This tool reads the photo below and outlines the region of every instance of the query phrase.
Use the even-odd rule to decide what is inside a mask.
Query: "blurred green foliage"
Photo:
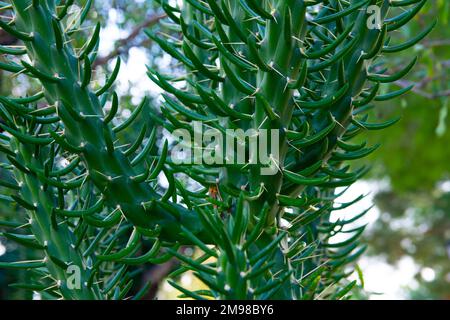
[[[373,154],[371,160],[374,166],[372,173],[372,178],[389,177],[392,187],[399,192],[424,191],[434,188],[437,182],[448,178],[450,171],[450,149],[448,145],[450,141],[450,119],[448,115],[450,88],[450,1],[446,0],[428,1],[425,9],[408,28],[402,28],[402,34],[406,40],[410,34],[416,34],[431,21],[437,18],[438,23],[434,30],[422,44],[415,46],[414,50],[420,57],[420,61],[413,74],[408,75],[405,85],[411,82],[416,83],[414,91],[404,95],[402,99],[397,99],[386,102],[378,102],[375,117],[380,118],[387,118],[400,115],[403,119],[389,129],[369,135],[377,142],[381,142],[382,146],[379,152]],[[387,56],[388,61],[395,67],[409,57],[402,56],[398,57]],[[392,88],[384,88],[388,91],[397,90],[393,84]]]
[[[415,69],[415,73],[408,75],[408,81],[417,83],[414,92],[408,93],[400,99],[384,103],[380,102],[375,117],[384,118],[401,115],[401,121],[388,129],[371,135],[373,142],[382,142],[382,148],[371,156],[373,169],[369,178],[375,180],[389,178],[391,190],[380,192],[375,198],[375,203],[382,214],[365,237],[369,245],[368,254],[386,258],[387,262],[394,265],[404,257],[412,257],[419,270],[414,278],[418,285],[410,284],[409,297],[413,299],[450,299],[450,195],[448,188],[440,189],[440,183],[448,181],[450,172],[450,117],[449,113],[450,77],[450,1],[446,0],[428,1],[427,7],[420,16],[416,17],[416,23],[404,29],[405,40],[408,36],[417,32],[433,19],[438,19],[438,25],[422,44],[416,46],[415,50],[420,56],[420,63]],[[422,270],[431,268],[434,272],[434,279],[423,279]],[[395,66],[405,57],[395,58],[390,62]]]
[[[378,193],[375,203],[381,212],[381,216],[371,230],[366,233],[366,239],[370,244],[368,253],[384,257],[388,263],[394,265],[404,257],[412,257],[418,269],[415,279],[418,285],[411,284],[409,290],[409,296],[414,299],[450,299],[450,221],[449,217],[450,207],[450,192],[435,191],[420,196],[416,194],[399,195],[391,191]],[[429,278],[423,275],[427,270],[432,273]]]

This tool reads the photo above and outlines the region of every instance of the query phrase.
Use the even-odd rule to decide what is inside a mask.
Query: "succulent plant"
[[[367,167],[355,168],[347,163],[371,154],[378,147],[350,141],[361,132],[386,128],[399,119],[377,124],[367,120],[374,101],[391,99],[405,93],[406,89],[382,95],[378,94],[381,85],[399,80],[412,69],[417,58],[392,74],[383,68],[383,57],[410,48],[430,32],[434,24],[403,45],[390,44],[390,35],[410,21],[422,8],[427,0],[277,0],[185,0],[181,8],[174,7],[165,0],[157,1],[168,16],[167,23],[146,32],[153,41],[182,65],[183,74],[162,75],[156,68],[148,67],[148,76],[165,91],[160,117],[152,111],[146,98],[124,122],[114,125],[121,102],[112,89],[120,67],[120,58],[101,88],[92,83],[92,68],[99,42],[100,24],[95,25],[90,38],[78,49],[69,41],[79,28],[64,25],[68,8],[75,1],[13,0],[2,9],[14,10],[14,20],[0,22],[0,26],[23,42],[23,48],[1,47],[6,57],[0,68],[13,73],[23,73],[41,83],[42,91],[27,97],[0,97],[0,115],[3,120],[0,150],[7,157],[2,169],[9,173],[10,179],[0,183],[12,191],[5,199],[26,209],[29,222],[5,222],[0,225],[21,228],[3,233],[5,237],[35,250],[41,260],[1,263],[0,267],[30,269],[47,280],[21,287],[68,299],[120,299],[128,295],[133,286],[134,266],[161,263],[175,256],[183,265],[171,274],[169,282],[186,296],[198,299],[209,297],[228,299],[338,299],[346,296],[356,282],[348,280],[349,268],[364,251],[358,240],[365,227],[348,228],[367,211],[348,219],[330,220],[331,213],[350,206],[360,199],[337,205],[335,188],[350,186],[367,172]],[[169,145],[166,140],[158,154],[156,126],[165,127],[170,133],[182,128],[194,134],[196,123],[201,123],[201,130],[214,129],[224,133],[266,129],[275,131],[279,139],[268,144],[279,143],[279,155],[264,163],[251,161],[250,150],[246,150],[246,163],[178,164],[169,156]],[[189,269],[208,286],[209,290],[191,291],[180,286],[175,280]],[[69,288],[71,276],[67,269],[78,265],[81,279],[79,288]],[[124,142],[121,134],[133,126],[142,126],[135,140]],[[188,257],[179,249],[181,245],[193,246],[203,252],[199,258]],[[164,175],[170,183],[163,195],[157,192],[157,175]],[[82,24],[93,1],[87,1],[79,19]],[[408,9],[392,17],[387,12],[404,6]],[[349,234],[342,242],[332,241],[338,233]],[[261,169],[276,168],[273,175],[261,175]],[[134,297],[139,299],[149,286],[145,285]],[[152,115],[152,121],[142,121],[144,113]],[[149,252],[139,255],[140,248],[149,246]],[[105,111],[108,100],[112,107]],[[195,148],[209,148],[206,144]]]

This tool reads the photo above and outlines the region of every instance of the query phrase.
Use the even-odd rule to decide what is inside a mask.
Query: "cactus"
[[[55,283],[30,285],[23,287],[68,299],[120,299],[128,295],[133,285],[134,266],[163,262],[175,256],[183,265],[171,275],[170,283],[186,296],[198,299],[209,297],[228,299],[312,299],[317,297],[339,299],[347,295],[356,283],[348,281],[348,268],[365,250],[357,241],[365,226],[348,229],[365,211],[350,219],[330,221],[330,214],[357,201],[336,205],[336,188],[349,186],[368,172],[366,167],[355,169],[346,162],[366,157],[378,147],[349,141],[364,130],[379,130],[394,124],[397,119],[381,123],[369,123],[367,113],[373,106],[372,101],[392,99],[406,93],[406,89],[382,95],[377,94],[381,84],[397,81],[413,68],[416,58],[399,71],[389,75],[375,59],[410,48],[430,32],[434,24],[405,44],[391,45],[389,35],[406,24],[420,11],[427,0],[357,0],[348,2],[336,0],[239,0],[186,0],[182,8],[172,7],[167,0],[157,0],[171,21],[163,25],[169,31],[154,29],[145,31],[149,37],[182,65],[186,73],[181,76],[163,75],[149,65],[148,76],[165,91],[161,117],[151,110],[145,98],[126,121],[114,126],[120,102],[112,88],[120,67],[120,57],[102,87],[94,87],[91,66],[96,58],[100,26],[96,25],[90,38],[78,49],[71,44],[76,28],[65,28],[63,24],[70,0],[61,5],[49,0],[11,0],[14,21],[0,21],[0,26],[23,42],[23,49],[2,48],[8,61],[0,64],[0,69],[37,79],[43,90],[29,97],[0,97],[0,116],[4,120],[1,149],[7,160],[4,166],[13,181],[0,184],[11,189],[10,201],[23,207],[29,215],[29,223],[20,225],[21,234],[3,233],[6,237],[38,251],[43,260],[0,263],[0,267],[30,269],[38,275],[47,274]],[[223,133],[228,129],[274,130],[278,136],[279,155],[264,163],[252,163],[247,149],[247,163],[178,165],[170,156],[168,142],[164,142],[160,154],[156,153],[156,124],[171,132],[183,128],[194,134],[200,120],[201,130],[213,128]],[[189,269],[208,286],[208,290],[195,292],[182,287],[174,280]],[[73,265],[78,266],[82,281],[79,288],[69,289],[70,275],[66,270]],[[135,142],[125,144],[120,134],[136,124],[142,126]],[[190,245],[202,251],[200,259],[188,257],[179,251],[180,245]],[[170,186],[163,195],[158,194],[155,179],[160,173],[167,177]],[[345,240],[337,243],[329,240],[339,232],[350,234]],[[389,9],[410,8],[394,17],[386,18]],[[200,191],[181,181],[182,176],[201,185]],[[92,2],[88,1],[80,16],[80,24],[84,20]],[[380,24],[369,25],[374,7]],[[153,116],[152,122],[142,122],[144,112]],[[261,175],[263,169],[276,170],[274,175]],[[141,297],[149,285],[144,285],[134,298]],[[108,99],[112,106],[108,113],[103,109]],[[146,246],[151,248],[141,256],[137,251]],[[184,88],[174,83],[185,82]]]

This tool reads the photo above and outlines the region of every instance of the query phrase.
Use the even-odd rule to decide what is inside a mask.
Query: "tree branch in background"
[[[167,262],[163,264],[157,265],[154,266],[145,273],[143,279],[143,283],[152,282],[149,290],[142,300],[152,300],[157,299],[157,294],[160,288],[164,281],[167,277],[176,267],[179,263],[176,258],[173,258]]]
[[[423,79],[419,82],[415,82],[404,80],[399,80],[394,83],[403,88],[409,87],[411,85],[415,85],[411,91],[419,95],[428,99],[436,99],[450,96],[450,89],[441,91],[429,92],[425,90],[426,86],[430,83],[434,81],[438,80],[444,77],[446,73],[442,73],[444,74],[434,77],[428,77]],[[440,62],[443,68],[447,70],[450,65],[450,60]]]
[[[0,30],[0,44],[3,45],[12,45],[16,43],[17,42],[17,38],[7,33],[3,30]]]
[[[428,99],[436,99],[450,96],[450,90],[439,91],[434,93],[431,93],[420,89],[420,85],[415,87],[414,87],[411,91],[419,95]],[[404,80],[400,80],[395,82],[395,84],[396,84],[403,88],[409,87],[411,85],[415,83],[413,82]]]
[[[424,41],[423,46],[428,48],[442,46],[449,46],[450,44],[450,39],[440,39],[438,40],[434,40]]]
[[[127,37],[124,38],[117,41],[115,45],[115,49],[105,56],[97,58],[93,64],[94,68],[101,65],[105,64],[119,55],[129,50],[130,48],[144,44],[146,40],[137,44],[133,44],[133,40],[138,36],[143,29],[153,26],[157,23],[162,19],[166,17],[166,14],[158,14],[151,16],[145,21],[134,28]]]
[[[444,61],[440,61],[440,64],[444,71],[436,76],[432,77],[425,77],[421,81],[417,81],[399,80],[394,83],[402,88],[406,88],[414,84],[414,86],[411,91],[425,98],[430,99],[437,99],[450,96],[450,89],[446,90],[430,92],[429,90],[426,90],[426,88],[430,83],[444,79],[447,77],[449,66],[450,68],[450,60],[446,60]]]

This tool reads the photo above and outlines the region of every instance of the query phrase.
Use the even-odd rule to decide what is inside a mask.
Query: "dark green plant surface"
[[[144,114],[154,114],[145,99],[123,123],[115,124],[120,102],[112,87],[120,67],[120,58],[100,89],[93,84],[92,68],[99,42],[99,24],[81,47],[75,48],[71,41],[81,27],[66,25],[66,9],[74,1],[20,1],[1,5],[14,11],[14,20],[1,22],[0,26],[23,42],[23,49],[3,48],[6,59],[0,65],[3,70],[36,78],[43,90],[30,97],[0,97],[0,115],[2,119],[1,152],[7,157],[2,167],[9,179],[1,184],[11,190],[3,199],[26,209],[29,221],[6,221],[4,236],[32,249],[38,257],[32,261],[1,263],[0,267],[30,269],[37,283],[16,285],[40,292],[47,298],[83,299],[140,298],[148,285],[139,290],[133,282],[142,264],[163,262],[175,256],[183,265],[170,275],[172,284],[186,296],[194,298],[251,299],[344,299],[357,282],[348,280],[352,267],[365,248],[358,240],[365,227],[352,224],[365,212],[346,220],[330,221],[330,213],[353,203],[334,205],[335,188],[349,186],[368,172],[366,167],[355,168],[346,162],[365,157],[378,147],[350,142],[361,132],[386,128],[396,122],[372,123],[366,114],[373,106],[372,101],[396,98],[406,90],[381,95],[376,92],[385,84],[399,80],[413,68],[416,57],[392,74],[383,67],[383,60],[419,42],[432,27],[412,38],[404,45],[398,45],[392,36],[418,13],[427,0],[293,1],[231,1],[225,0],[185,1],[181,9],[172,7],[164,0],[157,1],[169,18],[159,29],[148,30],[148,36],[182,65],[186,75],[163,75],[150,66],[148,76],[166,92],[160,116],[153,116],[153,122],[140,122]],[[261,165],[175,166],[168,155],[167,141],[158,155],[155,123],[172,132],[181,127],[192,131],[191,122],[202,120],[205,128],[228,129],[274,129],[280,132],[280,159],[271,163],[279,169],[274,176],[260,175]],[[179,286],[175,280],[189,269],[209,287],[206,291],[192,292]],[[368,28],[371,4],[379,6],[382,22],[379,28]],[[71,266],[80,267],[81,288],[69,288]],[[204,251],[199,259],[185,256],[179,245],[190,245]],[[156,177],[161,174],[167,178],[170,186],[163,195],[158,194]],[[123,133],[139,124],[140,135],[134,140],[124,141]],[[181,182],[181,176],[202,185],[200,191]],[[88,0],[78,20],[82,23],[92,3]],[[330,241],[338,232],[349,235],[342,242]],[[142,252],[141,247],[150,247],[150,251]],[[184,80],[185,86],[173,85]],[[109,100],[110,111],[104,108]]]

